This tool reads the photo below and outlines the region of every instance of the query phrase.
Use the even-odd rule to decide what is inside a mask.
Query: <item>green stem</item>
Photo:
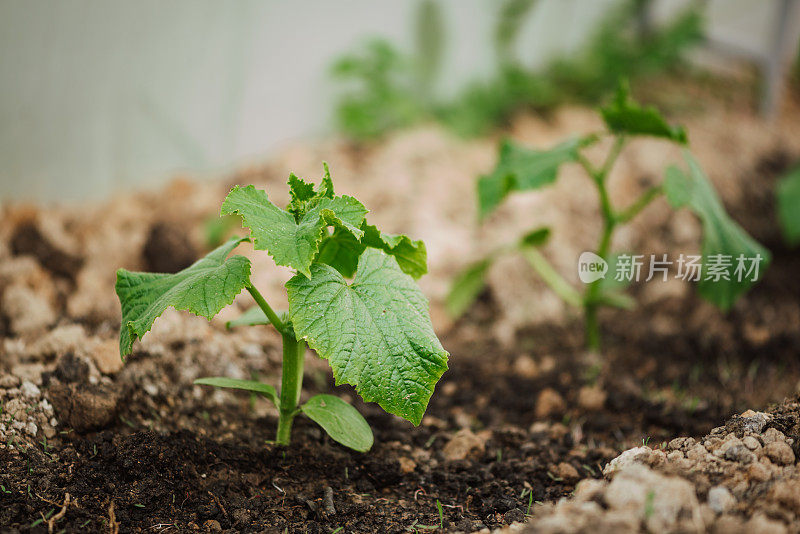
[[[283,344],[282,385],[281,384],[279,419],[276,440],[279,445],[288,445],[290,441],[291,431],[293,420],[296,414],[301,391],[304,368],[305,342],[297,340],[294,333],[287,329],[282,332]]]
[[[286,326],[280,319],[274,310],[273,310],[260,293],[254,286],[250,285],[247,288],[257,304],[264,312],[270,322],[280,333],[284,333]]]
[[[629,221],[637,215],[648,205],[663,192],[662,186],[652,186],[645,191],[640,197],[625,209],[619,212],[616,216],[617,223],[624,223]]]
[[[594,171],[588,161],[582,163],[592,177],[598,189],[603,220],[603,229],[596,254],[606,261],[610,248],[613,232],[618,220],[611,204],[606,184],[607,178],[620,154],[625,142],[625,137],[619,136],[612,147],[602,168],[598,171]],[[584,301],[586,342],[588,348],[595,351],[600,351],[600,332],[597,314],[599,303],[599,296],[602,278],[591,283],[587,289]]]
[[[540,251],[534,247],[520,247],[520,251],[534,269],[550,288],[566,302],[570,305],[577,307],[582,306],[582,299],[580,294],[562,277],[558,273]]]

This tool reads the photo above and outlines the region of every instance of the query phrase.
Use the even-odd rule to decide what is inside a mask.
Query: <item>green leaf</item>
[[[192,382],[196,385],[204,385],[225,388],[244,390],[258,393],[266,397],[274,403],[276,407],[280,408],[280,401],[275,387],[253,380],[246,380],[223,377],[203,377]]]
[[[536,247],[544,245],[549,239],[551,232],[548,227],[541,227],[527,233],[520,239],[520,245],[525,246],[532,246]]]
[[[800,243],[800,166],[782,178],[777,187],[777,204],[779,221],[781,225],[786,241],[793,246]]]
[[[729,217],[711,184],[694,158],[686,151],[685,158],[689,167],[689,175],[675,167],[668,167],[664,184],[664,188],[667,199],[673,208],[687,207],[699,217],[702,223],[703,231],[701,279],[698,283],[698,292],[705,298],[723,310],[728,310],[740,295],[744,293],[754,282],[747,275],[739,282],[736,271],[738,258],[758,260],[758,280],[762,277],[771,259],[771,253],[750,236],[734,221]],[[711,261],[719,255],[731,258],[731,265],[724,269],[729,280],[709,278],[709,266]]]
[[[261,308],[257,306],[253,306],[239,316],[235,319],[226,322],[226,328],[230,329],[240,326],[267,325],[271,323]]]
[[[290,312],[296,335],[330,363],[337,384],[346,383],[353,385],[366,402],[377,402],[387,412],[403,417],[416,425],[420,423],[436,383],[447,368],[448,353],[443,349],[432,328],[426,299],[411,277],[401,270],[396,259],[374,249],[368,249],[360,256],[354,282],[350,286],[338,271],[325,264],[312,264],[310,279],[296,274],[287,284]]]
[[[369,425],[357,410],[349,404],[335,396],[322,394],[312,397],[299,408],[307,416],[322,427],[331,438],[345,446],[360,452],[366,452],[372,447],[374,439]]]
[[[364,235],[361,241],[364,245],[381,250],[395,258],[402,271],[417,279],[427,273],[427,254],[424,242],[420,240],[412,241],[408,236],[391,234],[378,231],[376,227],[365,222],[363,226]]]
[[[486,285],[485,278],[486,273],[492,262],[491,258],[486,258],[470,265],[458,275],[453,282],[449,292],[446,298],[446,308],[448,313],[452,318],[456,319],[462,316],[473,304],[484,289]]]
[[[251,185],[245,187],[235,186],[228,195],[222,205],[222,214],[237,214],[242,216],[244,226],[249,227],[255,248],[259,250],[266,250],[274,259],[276,264],[291,267],[310,277],[309,268],[318,251],[327,226],[333,225],[345,228],[357,233],[367,211],[361,203],[352,197],[339,197],[317,196],[306,202],[306,206],[293,206],[294,214],[276,207],[269,199],[266,192]],[[307,190],[298,184],[296,194],[301,196],[307,194]]]
[[[121,303],[122,317],[120,332],[120,353],[123,358],[131,352],[133,342],[150,330],[155,320],[170,306],[180,310],[185,310],[210,319],[226,306],[232,303],[235,297],[249,284],[250,264],[249,259],[238,255],[227,258],[228,254],[246,238],[233,238],[187,268],[174,274],[133,272],[122,269],[117,270],[116,292]]]
[[[670,126],[665,119],[655,107],[644,107],[632,100],[627,83],[621,82],[618,87],[615,99],[607,106],[600,109],[603,118],[610,131],[616,134],[635,135],[644,135],[664,138],[682,144],[687,144],[688,140],[685,129],[681,126]]]
[[[571,139],[556,146],[549,150],[542,151],[523,148],[508,140],[503,141],[500,147],[498,163],[492,173],[478,179],[478,190],[479,212],[481,218],[485,217],[499,205],[510,192],[538,189],[555,182],[560,165],[577,160],[579,148],[585,144],[587,140]]]
[[[327,264],[333,267],[341,273],[345,278],[351,278],[355,273],[360,255],[362,254],[366,247],[350,232],[344,229],[336,228],[332,234],[324,238],[320,246],[315,262]]]

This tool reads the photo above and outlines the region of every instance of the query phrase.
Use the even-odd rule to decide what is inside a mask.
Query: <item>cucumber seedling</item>
[[[611,248],[614,231],[635,217],[654,200],[663,195],[674,209],[688,207],[701,220],[703,235],[701,256],[690,256],[695,265],[676,264],[692,274],[686,280],[697,281],[699,294],[724,311],[728,310],[740,295],[762,276],[770,260],[770,253],[746,233],[726,212],[722,203],[698,163],[686,149],[684,153],[688,171],[670,165],[662,183],[648,187],[637,200],[622,209],[612,205],[608,190],[608,181],[615,162],[630,138],[638,136],[652,136],[683,146],[688,146],[687,134],[682,127],[670,125],[654,107],[643,107],[631,99],[627,84],[621,83],[613,100],[600,110],[607,131],[568,140],[548,150],[531,150],[507,140],[501,143],[498,162],[492,173],[479,178],[477,188],[480,218],[486,218],[510,193],[540,189],[554,182],[562,164],[576,163],[582,166],[598,193],[602,230],[594,256],[604,261],[609,274],[595,278],[586,285],[584,292],[576,289],[556,271],[539,249],[549,238],[550,228],[538,228],[526,234],[517,243],[497,249],[486,257],[472,264],[456,278],[447,299],[450,314],[457,317],[464,313],[484,289],[486,271],[500,254],[520,252],[544,281],[568,304],[584,310],[587,347],[596,351],[600,346],[600,332],[596,313],[601,306],[631,308],[636,303],[621,290],[632,277],[618,276],[621,261],[632,263],[633,256],[627,254],[611,255]],[[596,167],[583,153],[584,149],[598,142],[604,136],[613,137],[613,143],[602,165]],[[742,277],[740,268],[746,262],[748,276]],[[702,258],[702,265],[695,263]]]
[[[366,451],[374,444],[371,429],[356,409],[337,397],[320,394],[299,405],[307,345],[330,363],[336,384],[351,384],[366,402],[376,402],[386,411],[419,425],[438,379],[446,371],[448,356],[432,329],[427,300],[414,281],[427,272],[425,245],[404,235],[386,234],[366,221],[367,208],[354,197],[335,195],[328,165],[318,187],[291,174],[288,182],[291,200],[284,210],[272,203],[265,192],[250,185],[233,187],[222,204],[221,216],[239,215],[250,236],[232,238],[186,269],[174,274],[131,272],[121,268],[117,273],[116,291],[121,303],[120,353],[123,358],[131,353],[133,342],[150,330],[155,320],[170,306],[211,319],[245,288],[257,304],[228,326],[271,324],[282,336],[283,350],[281,389],[256,381],[220,377],[200,378],[196,384],[246,390],[260,394],[276,404],[279,414],[276,443],[288,446],[294,417],[302,413],[320,425],[336,441],[357,451]],[[286,284],[289,305],[286,313],[277,314],[251,282],[251,263],[245,256],[229,254],[242,242],[252,242],[254,249],[267,251],[277,264],[297,271]]]

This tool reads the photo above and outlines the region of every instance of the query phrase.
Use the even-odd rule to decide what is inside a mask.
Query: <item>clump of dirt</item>
[[[573,498],[536,507],[532,520],[524,532],[548,533],[569,532],[609,533],[650,531],[655,532],[740,532],[787,533],[795,530],[800,518],[800,470],[796,464],[800,435],[800,397],[794,397],[766,412],[746,411],[699,439],[688,437],[676,438],[658,448],[644,446],[626,450],[605,467],[606,480],[589,479],[578,484]]]

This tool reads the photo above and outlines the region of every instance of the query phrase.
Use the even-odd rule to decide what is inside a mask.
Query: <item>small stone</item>
[[[770,479],[770,471],[767,466],[760,462],[755,462],[750,464],[748,468],[748,476],[753,480],[758,482],[762,482],[766,481]]]
[[[756,412],[752,410],[747,410],[740,415],[741,420],[740,423],[743,430],[747,432],[760,433],[765,425],[772,417],[771,415],[763,412]]]
[[[736,504],[736,500],[729,490],[723,486],[715,486],[710,489],[708,493],[708,503],[712,510],[717,513],[723,513],[729,510]]]
[[[591,387],[585,386],[579,390],[578,397],[578,402],[581,407],[589,411],[594,411],[601,410],[605,403],[607,396],[606,392],[602,390],[602,388],[595,386]]]
[[[118,342],[114,340],[103,340],[95,343],[89,353],[97,368],[102,374],[115,374],[121,370],[123,366],[123,362],[119,354],[119,349]]]
[[[25,285],[13,285],[4,291],[2,305],[2,310],[9,319],[11,331],[19,335],[40,332],[55,321],[56,316],[49,301]]]
[[[416,469],[417,465],[412,459],[405,457],[400,457],[398,460],[400,467],[401,472],[404,474],[408,474],[412,472]]]
[[[762,447],[757,438],[750,436],[746,436],[741,440],[743,445],[749,449],[749,450],[754,451]]]
[[[562,479],[567,482],[572,482],[577,481],[580,477],[577,469],[570,464],[566,462],[560,462],[553,470],[555,476]]]
[[[667,460],[671,462],[677,462],[682,460],[685,458],[684,454],[680,451],[678,449],[667,454]]]
[[[485,449],[485,440],[480,437],[467,428],[457,432],[443,448],[442,453],[447,460],[453,461],[466,459],[469,454],[474,452],[478,454],[483,453]]]
[[[36,424],[32,422],[28,422],[25,428],[26,433],[31,436],[34,437],[36,436],[38,432],[38,428]]]
[[[209,532],[215,533],[222,532],[222,527],[218,520],[210,519],[203,523],[203,527],[204,531]]]
[[[513,369],[515,373],[525,378],[534,378],[539,375],[539,370],[537,364],[529,355],[523,354],[516,358],[513,365]]]
[[[764,446],[763,452],[766,456],[775,463],[779,465],[790,465],[794,463],[795,459],[795,455],[791,447],[785,441],[773,441]]]
[[[757,456],[740,442],[739,443],[726,449],[723,456],[727,460],[733,461],[747,465],[755,461]]]
[[[17,376],[10,374],[0,375],[0,388],[5,389],[17,388],[20,384],[20,380]]]
[[[551,388],[546,388],[539,393],[536,404],[535,413],[536,417],[540,419],[546,418],[550,416],[561,414],[565,410],[566,406],[565,402],[561,395]]]
[[[47,439],[51,439],[56,436],[56,431],[54,427],[48,424],[44,426],[42,430],[43,430],[44,435]]]
[[[24,381],[20,387],[20,391],[26,398],[31,399],[37,399],[40,397],[41,393],[40,389],[36,385],[29,381]]]
[[[787,439],[784,434],[778,430],[774,428],[768,428],[761,436],[762,442],[766,445],[770,443],[775,441],[779,441],[783,442]]]
[[[745,531],[749,534],[786,534],[788,531],[785,525],[779,521],[771,520],[762,513],[760,512],[753,515],[753,516],[745,525]]]
[[[632,448],[622,452],[620,455],[610,461],[603,469],[603,474],[608,475],[626,469],[635,464],[647,464],[650,457],[653,452],[651,448],[645,446]]]

